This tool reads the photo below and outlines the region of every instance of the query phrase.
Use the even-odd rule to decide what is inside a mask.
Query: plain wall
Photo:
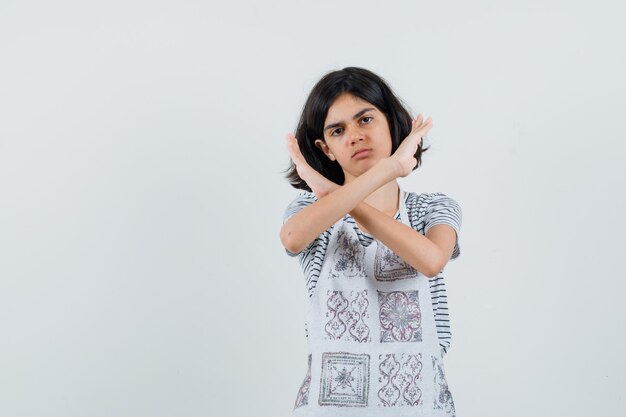
[[[297,193],[282,176],[289,162],[284,136],[294,128],[309,90],[324,73],[347,66],[364,66],[384,77],[412,110],[434,117],[422,166],[399,183],[414,192],[440,191],[456,199],[462,208],[461,256],[445,267],[453,340],[444,362],[458,417],[622,416],[626,401],[626,339],[624,333],[626,275],[620,268],[624,247],[626,105],[624,5],[617,1],[466,2],[284,1],[209,2],[193,1],[21,2],[3,0],[0,7],[0,415],[8,417],[163,416],[288,416],[307,368],[304,316],[308,299],[298,260],[287,256],[278,237],[284,210]]]

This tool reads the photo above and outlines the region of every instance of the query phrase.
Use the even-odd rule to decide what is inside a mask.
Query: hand
[[[307,184],[318,199],[328,194],[340,186],[325,177],[309,165],[301,152],[296,138],[293,134],[289,133],[286,137],[287,144],[292,160],[296,166],[297,173]]]
[[[415,158],[415,154],[422,139],[431,128],[432,126],[432,120],[430,116],[424,121],[421,112],[412,122],[412,129],[408,136],[403,141],[394,153],[394,154],[389,157],[396,163],[398,177],[405,177],[409,175],[417,164],[417,159]]]

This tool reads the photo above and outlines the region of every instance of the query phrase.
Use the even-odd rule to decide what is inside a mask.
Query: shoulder
[[[426,193],[425,199],[425,203],[428,207],[432,209],[447,208],[460,210],[460,205],[457,200],[450,196],[441,192],[433,192],[429,193]]]
[[[435,210],[441,208],[452,208],[460,210],[460,205],[456,199],[442,192],[422,192],[424,193],[409,192],[407,199],[407,203],[415,210]]]
[[[312,193],[306,190],[302,190],[295,196],[287,206],[284,212],[283,217],[283,222],[303,208],[317,201],[317,197]]]
[[[434,224],[447,220],[451,223],[460,225],[462,214],[461,206],[456,199],[442,192],[424,192],[422,193],[410,192],[407,198],[407,209],[412,221],[416,225],[420,223],[427,228]]]
[[[293,198],[290,204],[294,202],[301,201],[316,201],[317,197],[311,192],[304,190],[300,190],[297,195]]]

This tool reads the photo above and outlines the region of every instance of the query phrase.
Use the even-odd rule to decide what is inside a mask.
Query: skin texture
[[[410,175],[417,163],[414,156],[421,139],[432,127],[432,121],[430,117],[424,121],[420,113],[413,122],[412,131],[391,156],[391,136],[386,118],[374,105],[349,94],[343,94],[335,100],[329,110],[324,126],[333,125],[332,129],[324,129],[324,138],[316,139],[315,144],[332,160],[337,160],[345,174],[345,185],[337,184],[327,179],[307,164],[298,146],[296,138],[290,132],[287,136],[287,146],[299,176],[308,184],[318,200],[292,216],[281,228],[280,237],[283,246],[292,252],[298,253],[313,240],[346,214],[350,213],[360,229],[372,235],[417,270],[430,278],[434,277],[444,268],[451,256],[456,238],[456,231],[449,225],[437,225],[432,227],[425,236],[392,217],[398,209],[397,205],[399,188],[396,178]],[[354,152],[363,148],[372,149],[367,155],[361,158],[353,158]]]

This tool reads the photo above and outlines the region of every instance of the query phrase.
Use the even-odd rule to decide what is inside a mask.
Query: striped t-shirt
[[[460,254],[459,237],[462,218],[462,212],[460,206],[455,200],[440,192],[423,193],[419,194],[408,192],[405,200],[408,217],[412,228],[425,235],[432,226],[439,224],[448,224],[456,231],[457,237],[454,249],[450,259],[456,259]],[[309,297],[313,296],[325,256],[326,249],[334,226],[331,226],[299,253],[293,253],[286,249],[286,253],[293,257],[297,256],[305,276],[307,290]],[[429,280],[431,297],[440,345],[442,349],[442,356],[446,354],[450,346],[452,336],[449,317],[445,284],[442,270],[437,275]],[[316,201],[318,197],[307,191],[301,191],[286,209],[283,218],[283,224],[292,216],[300,210]],[[375,238],[370,234],[363,232],[356,228],[359,237],[369,244]],[[344,221],[355,223],[352,218],[345,214]],[[395,219],[400,220],[399,211]]]

